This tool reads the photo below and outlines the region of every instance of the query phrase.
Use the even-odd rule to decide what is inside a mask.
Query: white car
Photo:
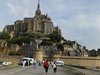
[[[9,62],[1,61],[0,64],[0,66],[6,66],[11,64],[13,62]]]
[[[56,65],[60,66],[64,65],[64,61],[56,61]]]
[[[12,64],[12,62],[3,62],[3,65],[6,66]]]
[[[27,57],[23,57],[22,60],[22,64],[24,60],[25,61],[26,61],[25,65],[32,65],[34,63],[34,59],[32,58]]]

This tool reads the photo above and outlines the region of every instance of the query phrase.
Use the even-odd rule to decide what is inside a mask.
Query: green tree
[[[96,50],[95,49],[91,49],[93,50],[89,51],[89,56],[93,56],[94,57],[98,56],[98,54]]]
[[[43,39],[40,45],[53,45],[53,42],[49,40],[44,39],[44,41]]]
[[[14,37],[8,42],[12,43],[22,45],[22,43],[27,43],[28,44],[32,41],[34,41],[35,36],[34,38],[35,35],[32,33],[23,33],[25,34],[21,34],[17,37]]]
[[[64,47],[63,44],[57,44],[57,48],[61,50],[62,51],[64,51]]]
[[[49,34],[48,36],[52,42],[56,43],[60,43],[61,39],[62,39],[61,35],[54,33],[53,34]]]
[[[9,40],[10,38],[10,37],[9,33],[5,32],[0,32],[0,39]]]

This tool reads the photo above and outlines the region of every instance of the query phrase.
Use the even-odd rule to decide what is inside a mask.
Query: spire
[[[38,9],[40,9],[40,0],[38,0],[37,10]]]
[[[37,8],[35,14],[36,15],[40,15],[41,14],[40,5],[40,0],[38,0],[38,3]]]

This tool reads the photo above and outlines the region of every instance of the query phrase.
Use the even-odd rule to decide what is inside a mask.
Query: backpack
[[[44,62],[44,66],[43,64],[44,67],[49,67],[49,66],[48,62]]]

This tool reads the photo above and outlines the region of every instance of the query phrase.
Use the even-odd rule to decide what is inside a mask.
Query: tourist
[[[34,60],[33,65],[33,69],[36,69],[36,60]]]
[[[53,68],[53,63],[55,62],[51,61],[50,63]]]
[[[22,61],[23,68],[24,66],[25,68],[26,61]]]
[[[43,67],[44,67],[46,75],[47,75],[49,66],[48,60],[44,61]]]
[[[37,62],[39,63],[39,66],[41,66],[41,61]]]
[[[54,74],[56,74],[57,68],[56,62],[53,62],[52,65],[54,72]]]

